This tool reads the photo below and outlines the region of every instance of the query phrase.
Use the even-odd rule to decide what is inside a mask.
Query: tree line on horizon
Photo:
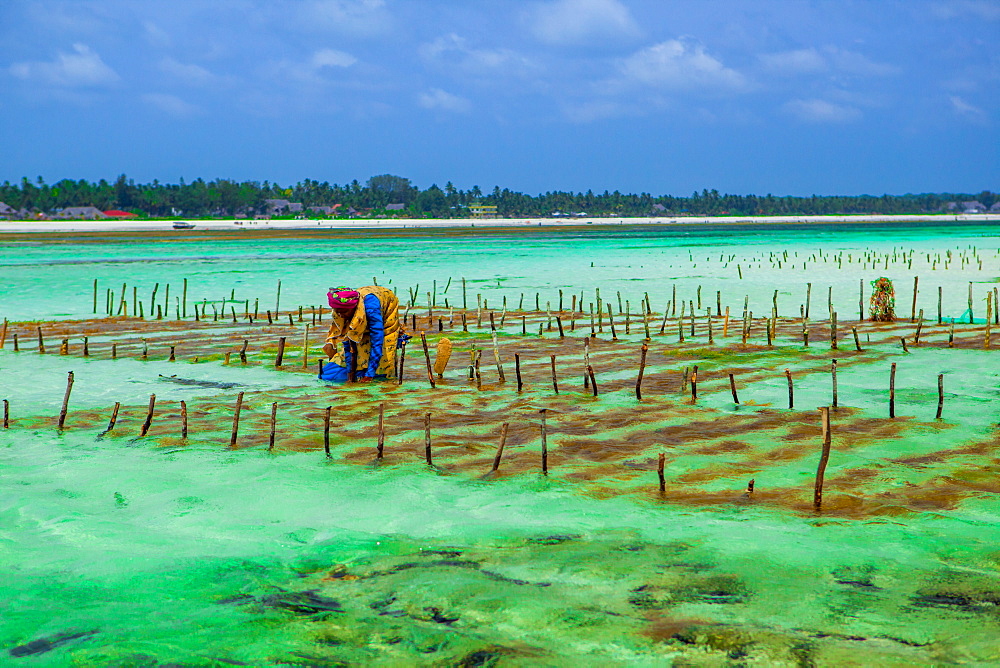
[[[49,185],[40,177],[14,184],[7,181],[0,184],[0,201],[14,208],[51,214],[68,207],[93,206],[103,210],[119,209],[147,217],[239,217],[265,214],[268,210],[266,200],[280,199],[300,203],[305,207],[339,205],[335,215],[347,215],[348,210],[381,214],[389,204],[405,205],[391,214],[431,218],[468,217],[470,205],[494,205],[500,217],[547,217],[557,213],[569,215],[582,214],[593,217],[757,215],[929,214],[945,211],[950,203],[976,200],[988,208],[1000,200],[1000,196],[987,190],[980,193],[939,193],[895,195],[817,196],[732,195],[705,189],[688,197],[614,192],[546,192],[534,196],[497,187],[484,194],[477,185],[467,190],[458,189],[449,181],[443,189],[435,184],[422,190],[403,177],[386,174],[371,177],[363,184],[356,180],[344,185],[307,179],[287,188],[271,182],[196,179],[191,182],[138,184],[123,174],[112,182],[64,179]]]

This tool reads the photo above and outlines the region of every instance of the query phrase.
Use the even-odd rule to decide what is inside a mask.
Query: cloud
[[[99,55],[82,43],[73,44],[73,53],[58,52],[55,60],[44,62],[40,61],[16,63],[9,67],[10,73],[17,78],[58,87],[89,87],[109,85],[119,81],[119,75],[102,61]]]
[[[969,103],[962,98],[954,95],[949,97],[949,99],[955,112],[964,117],[979,121],[984,121],[987,117],[986,111],[981,108]]]
[[[385,10],[385,0],[309,0],[289,5],[295,9],[295,18],[302,27],[322,32],[331,31],[354,35],[370,36],[383,33],[389,26],[391,22],[389,13]],[[278,7],[287,7],[283,3]]]
[[[465,73],[480,76],[503,74],[521,75],[534,68],[531,61],[514,51],[507,49],[484,49],[471,47],[466,39],[454,33],[440,37],[429,43],[423,44],[418,50],[419,55],[427,62]]]
[[[758,58],[765,69],[781,73],[798,74],[805,74],[825,71],[828,67],[826,60],[815,48],[809,48],[782,52],[758,55]]]
[[[758,60],[766,70],[780,74],[803,75],[830,72],[867,76],[887,76],[899,72],[898,68],[889,64],[877,62],[860,53],[826,45],[820,49],[814,48],[800,49],[759,55]]]
[[[215,82],[217,77],[205,68],[195,64],[184,64],[177,61],[172,58],[164,58],[159,65],[161,71],[187,84],[202,86],[209,85]]]
[[[621,62],[620,68],[623,75],[629,80],[643,85],[673,89],[708,89],[732,91],[744,88],[747,84],[745,77],[736,70],[725,67],[722,62],[706,53],[702,45],[686,40],[669,40],[639,51]]]
[[[862,54],[830,46],[825,47],[824,51],[834,69],[845,73],[866,76],[887,76],[897,73],[900,69],[893,65],[874,61]]]
[[[428,109],[445,111],[457,113],[466,113],[470,111],[472,107],[471,102],[467,99],[457,95],[452,94],[438,88],[434,88],[426,92],[422,93],[418,96],[418,102],[420,106]]]
[[[329,79],[324,76],[325,70],[332,68],[343,69],[348,68],[359,62],[354,56],[345,52],[325,48],[315,51],[306,61],[297,61],[283,60],[270,63],[265,68],[265,73],[269,78],[283,82],[291,82],[300,84],[310,87],[318,87],[329,83]]]
[[[141,96],[142,101],[162,112],[172,116],[182,118],[194,115],[198,110],[197,106],[192,105],[173,95],[158,93],[150,93]]]
[[[933,12],[938,18],[949,19],[971,16],[975,19],[993,21],[1000,20],[1000,6],[993,0],[950,0],[952,1],[938,3],[933,6]]]
[[[170,35],[156,24],[150,21],[144,21],[142,25],[144,29],[147,42],[153,46],[160,47],[169,47],[172,42]]]
[[[613,39],[630,39],[638,36],[640,31],[629,10],[619,0],[556,0],[535,7],[527,16],[530,31],[542,42],[557,45],[567,45],[582,44]]]
[[[346,68],[358,62],[354,56],[345,52],[332,49],[320,49],[313,54],[311,61],[314,68],[318,69],[324,67],[337,67]]]
[[[816,123],[844,123],[859,119],[861,115],[860,110],[853,106],[835,104],[821,99],[798,99],[790,101],[783,106],[784,111],[802,121]]]

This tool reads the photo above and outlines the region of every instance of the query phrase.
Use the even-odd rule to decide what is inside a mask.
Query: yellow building
[[[495,205],[474,204],[469,206],[470,213],[473,218],[498,218],[497,206]]]

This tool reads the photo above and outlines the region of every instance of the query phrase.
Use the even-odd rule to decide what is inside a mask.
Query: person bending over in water
[[[395,372],[397,347],[408,339],[399,319],[399,303],[395,294],[387,288],[372,285],[355,290],[345,287],[331,288],[328,294],[328,301],[332,309],[332,322],[323,350],[330,361],[323,366],[318,378],[325,381],[342,382],[355,379],[361,382],[387,378]]]

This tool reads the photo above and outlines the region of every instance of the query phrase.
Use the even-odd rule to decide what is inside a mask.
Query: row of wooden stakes
[[[820,407],[822,434],[822,449],[814,486],[814,506],[817,511],[821,508],[824,476],[831,448],[831,435],[829,407]],[[548,445],[546,421],[546,409],[540,409],[541,470],[543,475],[548,475]],[[385,437],[384,404],[378,403],[376,463],[381,463],[384,457]],[[238,440],[240,417],[245,393],[241,391],[236,398],[229,447],[235,447]],[[499,470],[506,442],[509,424],[505,421],[501,426],[499,442],[489,475],[496,474]],[[74,375],[71,370],[68,374],[66,391],[57,424],[59,431],[64,430],[70,396],[74,381]],[[324,413],[323,437],[324,441],[324,452],[327,459],[332,459],[330,440],[332,406],[326,406]],[[433,466],[431,431],[431,413],[424,414],[425,461],[428,466]],[[146,416],[138,437],[145,437],[152,424],[157,396],[153,393],[150,397]],[[276,437],[276,422],[278,403],[274,401],[271,406],[268,451],[273,451]],[[657,471],[661,496],[665,492],[665,453],[661,452],[658,458]],[[181,436],[184,440],[188,437],[188,422],[186,401],[180,400]],[[101,438],[114,430],[121,402],[115,402],[108,426],[97,438]],[[3,429],[9,429],[9,400],[3,399]],[[747,489],[747,495],[753,494],[755,481],[750,479]]]

